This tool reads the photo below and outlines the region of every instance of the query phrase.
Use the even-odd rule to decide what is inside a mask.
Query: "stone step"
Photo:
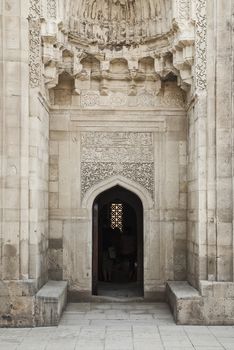
[[[36,322],[36,326],[54,326],[58,325],[60,319],[63,311],[65,309],[67,302],[67,282],[63,281],[49,281],[36,293],[36,313],[35,318]]]

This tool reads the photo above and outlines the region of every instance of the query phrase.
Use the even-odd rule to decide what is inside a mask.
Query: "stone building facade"
[[[143,295],[145,299],[168,300],[178,324],[234,324],[234,220],[233,99],[233,84],[234,50],[233,24],[234,4],[231,0],[6,0],[0,3],[1,33],[1,149],[0,318],[0,326],[26,326],[52,324],[57,322],[67,295],[77,301],[92,298],[93,291],[94,221],[93,206],[96,198],[109,189],[119,186],[135,194],[141,201],[143,210],[142,271]],[[51,309],[55,315],[53,319],[48,320]]]

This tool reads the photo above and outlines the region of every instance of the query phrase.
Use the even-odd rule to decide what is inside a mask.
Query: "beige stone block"
[[[49,196],[49,208],[53,209],[54,208],[59,208],[59,194],[57,193],[50,193]]]
[[[232,281],[233,275],[233,254],[232,247],[230,246],[219,246],[218,249],[217,269],[218,277],[218,281]]]
[[[58,181],[59,179],[59,168],[58,164],[51,164],[49,168],[49,177],[50,181]]]
[[[218,246],[226,246],[224,245],[230,246],[232,245],[233,237],[233,230],[232,223],[217,222],[217,242]]]
[[[59,239],[63,238],[63,221],[61,220],[50,220],[49,225],[49,235],[50,239]]]
[[[51,156],[56,155],[60,154],[59,153],[59,143],[56,141],[50,141],[49,144],[49,153]]]
[[[200,281],[199,286],[200,291],[202,296],[205,297],[213,297],[214,295],[214,289],[213,282],[205,281]]]
[[[3,231],[4,237],[3,235],[5,242],[7,242],[13,244],[18,243],[19,239],[20,225],[19,221],[15,221],[17,222],[4,222],[3,225]]]
[[[65,141],[70,139],[70,134],[69,132],[61,131],[50,131],[50,140],[53,141]]]
[[[183,209],[187,209],[187,194],[185,193],[180,193],[179,196],[179,208]]]
[[[229,210],[232,205],[232,182],[231,178],[222,178],[217,181],[217,208],[220,209],[225,209]]]
[[[4,192],[4,207],[7,209],[17,209],[19,206],[19,191],[16,189],[5,189]]]
[[[19,49],[20,47],[20,17],[16,16],[6,16],[5,19],[5,32],[6,48],[9,49]]]
[[[58,182],[56,181],[51,182],[50,180],[49,185],[49,192],[55,193],[53,192],[58,192],[59,190]]]
[[[12,128],[7,128],[6,139],[7,139],[7,143],[10,145],[19,145],[20,135],[20,130],[21,132],[20,128],[10,127]]]
[[[175,222],[174,225],[174,235],[175,239],[182,239],[182,240],[186,238],[187,234],[187,226],[186,222]]]
[[[5,1],[5,11],[7,15],[11,16],[15,16],[20,15],[20,2],[16,2],[13,0],[9,0]]]
[[[3,256],[2,260],[3,268],[3,278],[7,280],[10,280],[19,279],[19,259],[18,244],[11,243],[7,243],[3,245]]]

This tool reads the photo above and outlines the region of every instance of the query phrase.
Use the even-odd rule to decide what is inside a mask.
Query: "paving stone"
[[[118,303],[112,304],[110,303],[100,304],[81,303],[83,304],[69,304],[58,327],[23,329],[0,329],[0,350],[222,350],[234,350],[234,327],[224,326],[211,327],[201,326],[177,326],[173,320],[169,309],[162,304],[153,304],[153,314],[149,304],[141,303],[140,308],[134,303],[121,304],[118,310]],[[171,319],[171,323],[158,325],[152,317],[152,314],[157,316],[163,311],[165,318]],[[111,319],[102,319],[103,315]],[[121,316],[127,317],[127,320],[121,318]],[[138,316],[144,320],[138,320]],[[83,317],[82,321],[79,316]]]

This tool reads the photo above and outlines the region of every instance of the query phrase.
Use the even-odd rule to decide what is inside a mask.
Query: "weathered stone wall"
[[[29,78],[28,71],[28,43],[25,39],[28,35],[27,9],[28,5],[27,1],[9,1],[1,2],[0,8],[1,26],[1,85],[0,89],[1,93],[1,132],[0,143],[1,161],[1,186],[0,191],[1,209],[0,272],[1,285],[0,290],[0,325],[26,325],[31,324],[32,306],[32,299],[29,284],[29,239],[28,220],[29,216],[28,187],[29,179],[28,175],[29,163],[29,139],[28,135],[29,125],[29,109],[28,96],[29,92],[28,83]]]
[[[231,26],[232,20],[231,16],[232,10],[230,1],[222,2],[217,1],[213,3],[207,2],[205,9],[205,16],[201,17],[204,12],[199,10],[200,23],[207,28],[207,37],[205,41],[199,30],[197,34],[198,38],[196,42],[196,76],[195,83],[196,99],[189,109],[188,118],[189,125],[188,142],[188,184],[189,188],[188,201],[188,279],[194,286],[199,287],[199,280],[220,281],[233,281],[233,202],[232,161],[232,144],[233,140],[232,121],[232,45]],[[204,53],[207,58],[208,65],[201,64],[201,59],[204,59]]]
[[[232,43],[232,21],[233,1],[217,1],[216,6],[212,9],[214,14],[214,22],[212,34],[216,39],[215,78],[215,102],[209,94],[208,106],[214,107],[214,112],[213,116],[216,122],[215,131],[216,148],[215,152],[216,156],[216,183],[215,187],[216,195],[216,239],[217,249],[216,254],[217,258],[216,269],[216,281],[233,281],[233,170],[232,157],[233,151],[232,147],[233,139],[233,119],[232,96],[233,90]],[[212,87],[209,88],[213,91]]]
[[[1,2],[0,12],[1,20],[1,136],[1,222],[0,277],[1,281],[0,292],[0,325],[7,326],[28,326],[33,324],[34,314],[34,296],[37,289],[47,281],[47,258],[48,206],[48,112],[45,102],[39,93],[40,71],[40,32],[38,28],[39,9],[38,4],[30,9],[32,2],[26,1],[9,1]]]

